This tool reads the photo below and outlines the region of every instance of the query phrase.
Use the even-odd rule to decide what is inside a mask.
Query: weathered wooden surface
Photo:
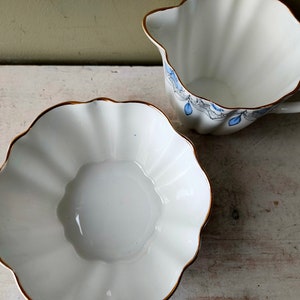
[[[178,288],[172,296],[171,300],[198,300],[275,299],[296,300],[300,298],[300,114],[290,115],[268,115],[242,131],[229,136],[205,136],[190,132],[184,132],[196,146],[200,162],[210,178],[213,194],[213,205],[210,219],[202,234],[202,245],[196,261],[184,272]],[[13,137],[25,130],[39,113],[50,106],[68,100],[89,100],[96,97],[104,96],[119,100],[145,100],[158,106],[168,115],[177,130],[181,131],[181,127],[165,95],[161,67],[110,67],[0,66],[0,166],[4,161],[9,144]],[[12,273],[0,265],[0,300],[24,299],[15,284]],[[300,100],[299,93],[293,98]]]

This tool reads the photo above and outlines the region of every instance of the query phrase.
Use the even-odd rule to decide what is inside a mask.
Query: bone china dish
[[[270,112],[283,113],[300,112],[300,102],[294,103],[283,102],[290,96],[298,91],[300,86],[300,24],[285,5],[277,0],[185,0],[179,6],[159,9],[149,13],[144,17],[143,24],[144,31],[150,40],[159,50],[163,61],[166,91],[183,125],[200,133],[227,134],[235,132],[247,126],[262,116]]]
[[[199,248],[200,231],[206,221],[211,205],[211,195],[209,182],[196,157],[194,148],[189,141],[175,131],[163,113],[152,105],[141,102],[117,102],[105,98],[84,102],[74,102],[62,103],[43,112],[33,123],[27,131],[12,142],[5,162],[0,173],[0,261],[12,270],[25,296],[34,300],[104,299],[115,300],[156,300],[168,298],[177,286],[182,272],[194,260]]]

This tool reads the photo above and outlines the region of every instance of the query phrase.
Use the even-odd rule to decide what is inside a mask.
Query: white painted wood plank
[[[298,113],[291,115],[271,115],[264,117],[242,131],[229,136],[205,136],[190,132],[186,133],[196,146],[200,162],[205,169],[211,181],[214,199],[211,217],[203,231],[202,246],[196,261],[184,272],[178,288],[172,296],[171,300],[198,300],[277,299],[296,300],[300,299],[300,138],[300,118]],[[13,137],[26,129],[39,113],[50,106],[64,101],[73,100],[85,101],[100,96],[104,96],[119,100],[144,100],[159,106],[169,117],[177,130],[181,130],[179,123],[164,93],[164,86],[161,67],[99,67],[31,66],[0,66],[0,165],[4,160],[9,144]],[[1,266],[0,271],[0,300],[22,299],[10,272]],[[298,93],[293,99],[300,98]]]

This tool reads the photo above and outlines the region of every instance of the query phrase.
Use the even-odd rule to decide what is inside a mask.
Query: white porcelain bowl
[[[27,131],[15,139],[10,147],[7,159],[0,173],[0,260],[13,271],[26,297],[35,300],[72,299],[151,300],[168,298],[175,288],[184,269],[194,259],[199,247],[200,231],[207,219],[211,205],[210,185],[196,158],[194,149],[190,143],[175,131],[163,113],[151,105],[140,102],[121,103],[106,99],[98,99],[88,102],[69,102],[58,105],[41,114]]]
[[[272,112],[283,113],[300,112],[300,102],[294,103],[282,103],[290,96],[300,90],[300,24],[285,5],[277,0],[184,0],[178,6],[158,9],[147,14],[143,21],[143,28],[147,36],[160,52],[163,61],[166,91],[180,119],[186,127],[194,129],[200,133],[227,134],[235,132],[247,126],[265,114]]]

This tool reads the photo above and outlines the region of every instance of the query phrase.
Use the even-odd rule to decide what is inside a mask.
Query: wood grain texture
[[[195,144],[198,154],[200,163],[206,171],[210,179],[213,192],[213,205],[210,219],[202,234],[201,248],[197,259],[184,273],[178,287],[172,296],[172,300],[229,300],[246,299],[250,300],[267,299],[300,300],[300,126],[299,113],[288,115],[267,115],[249,127],[233,135],[221,136],[200,135],[193,132],[183,132]],[[39,113],[50,106],[67,100],[79,100],[83,101],[102,96],[110,97],[116,100],[145,100],[158,106],[167,114],[177,130],[183,131],[170,104],[166,98],[161,67],[114,67],[14,66],[0,66],[0,165],[4,160],[9,144],[13,137],[26,129]],[[12,274],[2,266],[0,272],[0,300],[23,299],[15,284]],[[292,98],[300,100],[299,93]]]

